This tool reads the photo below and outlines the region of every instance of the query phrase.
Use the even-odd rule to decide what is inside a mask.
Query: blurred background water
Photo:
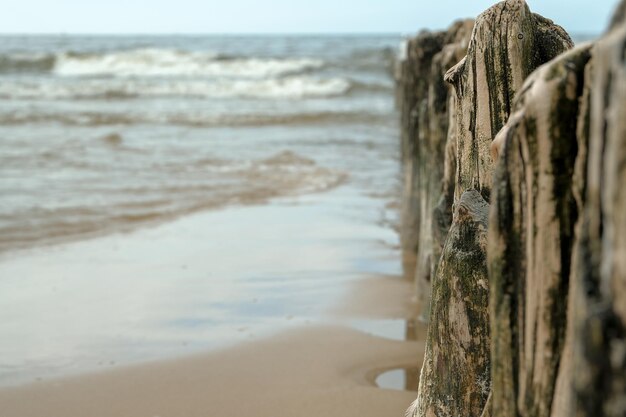
[[[400,36],[23,36],[0,36],[0,252],[37,245],[118,231],[204,209],[266,201],[273,197],[324,191],[351,179],[376,190],[377,174],[360,169],[370,165],[372,153],[393,150],[396,131],[393,103],[393,64]]]

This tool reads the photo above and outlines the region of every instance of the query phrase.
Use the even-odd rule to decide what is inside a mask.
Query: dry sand
[[[7,389],[0,393],[0,409],[3,416],[12,417],[24,416],[156,417],[183,416],[192,417],[265,416],[269,417],[284,416],[400,416],[416,395],[410,392],[377,389],[368,378],[374,370],[413,364],[420,350],[418,343],[383,340],[344,328],[319,327],[286,333],[262,342],[249,344],[218,353],[179,360],[132,367],[107,373],[37,384],[21,388]]]
[[[139,365],[106,372],[43,382],[0,390],[0,417],[175,417],[219,417],[240,416],[269,417],[296,416],[361,417],[400,416],[415,397],[415,392],[379,389],[375,386],[374,379],[378,373],[388,369],[412,366],[423,356],[423,343],[390,340],[368,335],[346,327],[332,326],[309,326],[283,333],[265,340],[249,343],[221,351],[175,360]],[[369,279],[357,284],[354,292],[360,296],[353,297],[339,310],[344,314],[350,314],[401,318],[412,316],[415,306],[410,303],[411,285],[399,278]]]

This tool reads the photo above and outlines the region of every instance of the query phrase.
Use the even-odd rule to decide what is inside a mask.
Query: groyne
[[[402,211],[402,241],[406,268],[415,276],[416,290],[430,324],[417,399],[408,412],[412,416],[499,416],[503,417],[626,416],[626,190],[622,185],[626,179],[626,0],[619,5],[607,32],[595,42],[575,46],[566,31],[553,21],[532,12],[523,0],[505,0],[488,9],[474,20],[457,21],[447,31],[422,33],[408,41],[397,72],[397,100],[401,114],[401,141],[404,188]]]

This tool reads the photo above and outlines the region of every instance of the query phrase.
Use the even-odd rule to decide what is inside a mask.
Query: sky
[[[0,32],[5,33],[381,33],[413,33],[423,28],[438,29],[446,27],[454,20],[461,17],[473,17],[497,1],[493,0],[239,0],[0,0],[7,3],[0,15]],[[571,33],[600,33],[605,29],[618,0],[527,0],[532,10],[554,20]]]

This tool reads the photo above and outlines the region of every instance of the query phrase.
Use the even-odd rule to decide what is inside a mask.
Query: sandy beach
[[[351,195],[348,188],[333,192],[279,201],[273,204],[202,213],[144,230],[39,249],[2,259],[0,268],[4,313],[33,330],[29,333],[5,319],[2,332],[11,338],[4,344],[5,360],[4,387],[0,389],[0,415],[14,417],[45,416],[269,416],[286,415],[367,416],[400,415],[414,398],[417,385],[417,361],[422,357],[425,326],[415,320],[419,310],[415,303],[413,283],[398,274],[400,262],[395,233],[385,225],[366,218],[351,217],[371,200]],[[317,228],[300,227],[303,217],[315,222]],[[74,352],[72,362],[63,360],[69,352]],[[344,206],[347,195],[354,206]],[[294,227],[301,233],[294,239]]]
[[[19,417],[50,416],[133,416],[258,416],[371,416],[402,415],[404,408],[416,397],[414,392],[381,389],[374,386],[373,375],[378,371],[389,368],[414,365],[418,355],[423,354],[421,343],[389,341],[344,328],[332,327],[314,327],[309,329],[291,331],[261,342],[252,343],[221,352],[178,360],[133,367],[110,372],[37,384],[0,391],[0,403],[3,415]]]
[[[42,381],[0,390],[0,408],[3,416],[19,417],[54,416],[78,417],[88,415],[93,417],[180,416],[239,416],[243,415],[266,416],[371,416],[400,415],[416,396],[413,390],[382,389],[376,386],[376,377],[387,370],[414,366],[422,355],[425,326],[419,324],[406,335],[412,340],[394,340],[359,331],[345,326],[312,324],[284,331],[273,336],[208,353],[196,354],[182,358],[153,362],[75,376]],[[332,316],[337,320],[349,318],[376,319],[409,319],[414,316],[417,307],[411,302],[412,284],[400,277],[378,277],[357,282],[351,290],[357,296],[345,298],[333,308]]]
[[[0,110],[0,191],[4,201],[0,211],[0,417],[308,416],[399,416],[414,399],[425,329],[416,319],[413,280],[404,279],[398,230],[400,178],[397,115],[393,100],[393,62],[400,39],[397,35],[236,37],[202,36],[51,36],[8,36],[2,46],[2,94],[9,99]]]

